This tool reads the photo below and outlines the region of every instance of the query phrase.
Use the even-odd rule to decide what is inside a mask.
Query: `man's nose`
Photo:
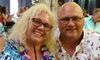
[[[74,23],[73,19],[70,18],[68,24],[68,25],[72,25],[72,26],[76,24]]]

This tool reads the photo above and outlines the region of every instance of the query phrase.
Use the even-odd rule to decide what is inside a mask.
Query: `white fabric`
[[[77,46],[75,51],[72,57],[69,56],[69,55],[64,49],[61,45],[61,42],[58,40],[57,39],[58,43],[57,41],[58,47],[58,56],[60,60],[100,60],[99,57],[100,59],[100,34],[97,33],[92,31],[93,32],[89,31],[85,31],[84,34],[84,36],[82,40],[78,46]]]

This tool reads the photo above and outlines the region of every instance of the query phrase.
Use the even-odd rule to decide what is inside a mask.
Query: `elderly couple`
[[[0,41],[0,60],[99,60],[100,56],[100,35],[97,33],[93,31],[87,31],[83,30],[84,22],[84,17],[83,12],[81,8],[77,3],[73,2],[67,2],[60,7],[58,11],[58,18],[56,19],[53,15],[49,8],[47,8],[47,6],[43,4],[36,4],[30,8],[25,12],[24,12],[22,16],[18,21],[13,27],[10,34],[7,39],[7,40],[0,39],[1,43]],[[4,45],[1,45],[2,44]]]

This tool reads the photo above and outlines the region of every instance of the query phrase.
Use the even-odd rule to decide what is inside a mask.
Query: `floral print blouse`
[[[15,41],[9,42],[7,40],[6,47],[5,45],[4,49],[2,53],[0,53],[0,60],[31,60],[29,55],[26,53],[28,53],[28,49],[24,47],[24,45],[17,43],[13,42]],[[55,57],[52,52],[51,54],[46,47],[47,46],[42,46],[41,49],[42,55],[41,60],[55,60]]]
[[[67,52],[66,52],[62,46],[60,41],[58,40],[57,39],[58,49],[58,58],[61,60],[100,60],[100,34],[92,31],[93,32],[87,31],[85,31],[84,34],[83,38],[79,45],[77,46],[75,51],[72,57],[71,58]]]

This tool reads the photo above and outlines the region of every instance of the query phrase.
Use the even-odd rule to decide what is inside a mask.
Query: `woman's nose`
[[[40,30],[44,30],[44,25],[42,25],[37,28]]]

